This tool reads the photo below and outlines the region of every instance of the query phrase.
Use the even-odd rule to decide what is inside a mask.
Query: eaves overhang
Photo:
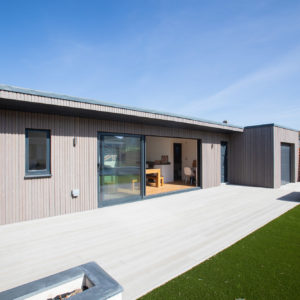
[[[88,99],[56,94],[34,90],[27,89],[0,84],[0,109],[6,109],[62,115],[99,119],[112,120],[161,126],[180,128],[191,128],[197,130],[220,132],[243,132],[243,127],[200,119],[168,113],[125,106]]]

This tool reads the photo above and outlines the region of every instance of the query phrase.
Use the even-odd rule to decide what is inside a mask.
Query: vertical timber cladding
[[[220,185],[221,181],[221,141],[228,141],[229,137],[226,135],[219,135],[207,134],[202,140],[202,187],[205,188],[212,187]],[[230,152],[230,145],[228,151]],[[230,157],[229,160],[230,162]]]
[[[255,186],[268,187],[272,188],[274,184],[273,167],[273,126],[265,126],[247,127],[244,129],[244,133],[231,134],[230,145],[231,143],[231,150],[229,153],[230,160],[229,161],[229,182],[236,184]]]
[[[1,151],[0,186],[1,190],[0,203],[0,224],[6,224],[39,218],[92,209],[97,207],[97,183],[95,179],[97,170],[96,126],[95,121],[63,116],[0,110],[0,139]],[[49,129],[51,133],[51,178],[41,178],[25,179],[25,128],[42,129]],[[76,198],[71,198],[71,190],[76,188],[80,189],[80,196]],[[78,141],[76,147],[73,146],[73,139],[75,135]]]
[[[281,187],[281,143],[286,143],[291,145],[291,181],[296,182],[296,175],[298,164],[298,158],[295,150],[298,146],[298,132],[269,124],[260,126],[246,127],[243,134],[235,133],[231,134],[231,148],[230,155],[231,159],[229,162],[230,166],[229,173],[229,181],[232,183],[237,184],[275,188]]]
[[[46,114],[5,110],[0,110],[0,142],[1,152],[0,161],[1,165],[0,172],[0,224],[5,224],[93,209],[97,208],[97,198],[98,194],[97,179],[97,132],[111,132],[184,138],[201,139],[202,143],[202,187],[205,188],[219,185],[221,180],[220,175],[220,142],[228,140],[228,134],[224,134],[179,128],[152,126],[141,124],[70,117],[51,114]],[[44,178],[24,179],[25,173],[25,128],[42,129],[49,129],[51,133],[51,178]],[[76,198],[71,197],[71,189],[80,189],[80,195]],[[73,137],[77,137],[77,142],[74,148]]]
[[[281,145],[284,143],[291,146],[291,182],[297,182],[297,174],[299,163],[298,151],[299,145],[299,137],[297,131],[287,129],[275,126],[274,129],[274,187],[277,188],[281,186]]]
[[[300,181],[300,147],[298,150],[299,155],[298,156],[298,181]],[[300,146],[299,144],[298,148]]]

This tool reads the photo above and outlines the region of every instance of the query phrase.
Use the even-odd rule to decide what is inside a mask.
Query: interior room
[[[197,187],[197,141],[191,139],[171,138],[147,136],[146,139],[146,166],[145,170],[146,174],[146,195],[152,195]]]

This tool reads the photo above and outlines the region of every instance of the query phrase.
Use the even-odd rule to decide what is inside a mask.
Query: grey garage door
[[[291,146],[288,144],[281,144],[281,184],[286,184],[291,182]]]

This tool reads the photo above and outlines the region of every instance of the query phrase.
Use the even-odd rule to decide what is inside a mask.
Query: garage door
[[[288,144],[281,144],[281,184],[286,184],[291,182],[291,146]]]

